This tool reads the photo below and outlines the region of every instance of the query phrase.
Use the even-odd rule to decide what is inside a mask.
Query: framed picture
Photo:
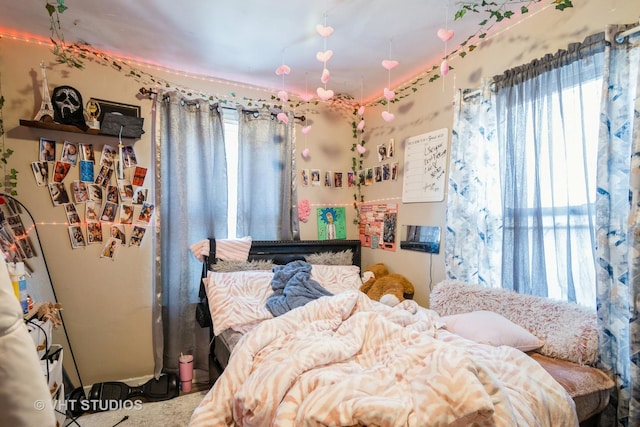
[[[100,111],[98,118],[98,122],[102,123],[106,113],[118,113],[127,116],[139,118],[141,114],[141,107],[139,106],[114,102],[95,98],[90,99],[99,105]]]

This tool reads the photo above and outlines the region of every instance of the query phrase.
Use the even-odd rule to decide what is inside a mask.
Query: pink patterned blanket
[[[436,313],[418,307],[412,300],[393,308],[374,302],[360,292],[347,292],[313,301],[282,316],[264,321],[241,339],[233,352],[226,370],[193,413],[189,426],[299,426],[314,425],[355,426],[510,426],[515,425],[578,426],[573,402],[566,392],[540,365],[520,351],[509,347],[493,347],[472,342],[441,329]]]

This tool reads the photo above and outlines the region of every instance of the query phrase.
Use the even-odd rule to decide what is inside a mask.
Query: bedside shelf
[[[22,126],[41,129],[61,131],[66,132],[83,134],[96,135],[115,138],[118,138],[118,136],[107,134],[103,134],[97,129],[92,129],[90,128],[85,131],[73,125],[68,125],[51,122],[47,122],[32,120],[28,120],[20,119],[19,123]],[[123,135],[122,138],[131,139],[136,139],[138,138],[127,137]]]

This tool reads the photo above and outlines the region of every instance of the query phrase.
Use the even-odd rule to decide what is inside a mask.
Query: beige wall
[[[40,104],[40,62],[45,61],[50,88],[65,84],[78,88],[85,99],[93,97],[142,106],[145,134],[135,144],[139,164],[153,169],[151,153],[151,101],[136,96],[142,84],[106,66],[88,62],[84,70],[75,70],[56,63],[48,47],[6,39],[0,39],[0,76],[5,103],[3,114],[5,129],[5,146],[15,151],[8,165],[19,170],[18,199],[30,209],[36,218],[45,253],[58,298],[64,304],[64,315],[84,384],[149,375],[153,370],[151,326],[151,282],[154,271],[152,236],[147,236],[141,248],[124,248],[115,260],[100,259],[98,244],[72,251],[69,241],[62,208],[54,208],[46,189],[35,185],[29,164],[37,159],[39,136],[92,144],[99,150],[103,144],[117,144],[116,138],[45,131],[19,126],[19,119],[32,119]],[[364,188],[365,200],[399,204],[398,225],[445,225],[445,203],[401,203],[405,138],[443,128],[451,129],[453,87],[476,87],[481,79],[554,51],[604,28],[604,24],[636,22],[640,14],[640,3],[630,0],[574,0],[575,8],[560,12],[548,9],[482,44],[480,48],[465,58],[452,60],[451,65],[455,68],[443,82],[428,83],[415,93],[390,107],[397,119],[388,124],[380,118],[381,107],[369,107],[365,115],[367,126],[365,136],[369,150],[365,158],[365,166],[372,166],[378,163],[371,148],[392,138],[396,141],[396,157],[400,162],[400,179],[395,182],[386,182]],[[298,131],[297,140],[298,154],[307,146],[312,156],[307,160],[297,156],[298,170],[305,168],[345,172],[351,169],[352,111],[323,109],[311,112],[303,106],[295,112],[306,115],[313,128],[307,138]],[[444,278],[443,249],[438,256],[398,249],[394,252],[367,249],[363,250],[363,266],[384,261],[392,270],[406,275],[416,285],[416,301],[428,306],[429,286]],[[357,238],[357,228],[352,225],[355,210],[351,207],[354,191],[346,187],[340,188],[299,188],[299,198],[311,200],[312,214],[308,222],[301,224],[302,239],[317,239],[314,208],[328,204],[346,206],[349,238]],[[265,98],[264,92],[149,70],[152,74],[209,94],[236,92],[238,97]],[[145,184],[151,189],[151,176]]]
[[[480,44],[479,48],[464,58],[457,58],[450,61],[452,69],[446,77],[420,87],[416,93],[396,104],[390,105],[390,111],[395,114],[395,120],[389,124],[379,116],[386,107],[369,108],[365,116],[367,125],[366,138],[369,150],[391,138],[395,139],[399,158],[404,160],[404,140],[410,137],[444,128],[451,130],[454,88],[477,88],[482,79],[498,74],[509,68],[519,65],[566,47],[569,43],[582,41],[586,36],[603,30],[608,23],[637,23],[640,16],[640,2],[629,0],[575,0],[574,8],[559,12],[550,6],[530,16],[519,25],[503,24],[502,32]],[[404,274],[413,282],[416,288],[415,300],[428,307],[429,288],[445,278],[444,255],[444,233],[446,209],[446,200],[440,203],[401,203],[402,185],[401,181],[365,187],[365,200],[382,200],[395,198],[399,205],[398,224],[433,225],[442,227],[443,233],[440,254],[433,255],[403,250],[392,251],[363,249],[363,266],[384,261],[391,270]],[[377,164],[376,152],[369,151],[364,166],[371,166]],[[400,172],[402,176],[404,163],[401,159]]]

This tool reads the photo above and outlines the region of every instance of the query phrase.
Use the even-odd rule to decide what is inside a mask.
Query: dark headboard
[[[295,260],[304,260],[306,256],[317,253],[326,252],[341,252],[347,250],[351,250],[353,254],[353,265],[361,266],[361,246],[359,240],[331,240],[317,241],[307,240],[295,241],[275,240],[273,241],[252,241],[251,248],[249,254],[249,260],[271,260],[276,264],[282,265]]]
[[[352,250],[352,264],[361,267],[361,244],[360,240],[302,240],[295,241],[287,240],[275,240],[259,241],[252,241],[248,259],[251,260],[270,260],[277,264],[283,265],[296,260],[304,260],[306,256],[317,253],[328,252],[341,252],[347,250]],[[210,238],[210,252],[203,265],[202,277],[206,277],[208,266],[215,261],[215,239]],[[206,291],[201,281],[199,295],[202,301],[206,299]]]

